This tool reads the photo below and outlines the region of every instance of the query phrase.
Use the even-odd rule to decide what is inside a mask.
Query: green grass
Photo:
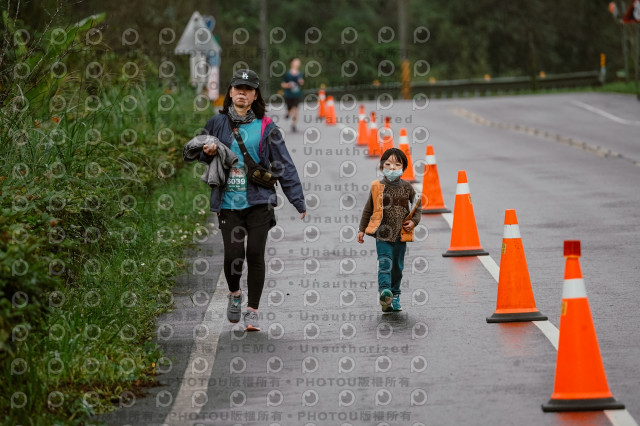
[[[162,353],[151,341],[154,334],[156,316],[172,308],[171,287],[173,283],[170,277],[182,272],[185,266],[182,262],[183,250],[193,241],[194,235],[208,231],[198,223],[203,223],[209,208],[197,204],[207,186],[196,178],[190,165],[179,170],[175,177],[161,185],[139,202],[138,215],[125,215],[110,227],[111,238],[122,241],[110,250],[95,255],[93,259],[103,267],[97,275],[83,275],[73,286],[63,287],[56,291],[54,300],[57,307],[32,330],[27,340],[17,348],[16,357],[3,363],[3,371],[10,371],[10,362],[22,357],[29,367],[28,372],[5,381],[4,393],[7,397],[21,391],[29,398],[24,408],[12,408],[4,424],[49,424],[55,419],[71,424],[84,422],[89,414],[110,411],[127,390],[139,396],[141,389],[155,383],[155,369]],[[159,207],[168,196],[174,201],[169,210]]]
[[[155,369],[163,354],[153,342],[156,315],[172,309],[172,277],[184,272],[183,250],[199,235],[209,231],[201,224],[208,213],[208,186],[199,179],[203,166],[185,165],[180,154],[184,143],[206,122],[213,110],[195,111],[193,89],[172,91],[142,80],[100,86],[97,92],[101,107],[87,111],[85,107],[89,95],[84,81],[71,79],[55,90],[67,99],[65,109],[54,113],[36,106],[18,112],[6,106],[0,110],[0,291],[0,365],[4,379],[0,402],[0,423],[9,425],[84,424],[90,414],[110,411],[127,390],[138,396],[142,388],[155,384]],[[121,108],[126,100],[135,99],[135,108]],[[173,108],[157,107],[170,97]]]
[[[182,88],[176,79],[157,81],[158,69],[141,51],[121,58],[101,46],[87,47],[83,35],[105,15],[97,15],[75,25],[64,43],[49,43],[55,24],[43,34],[34,29],[29,46],[13,45],[6,53],[0,74],[0,368],[3,380],[0,396],[0,423],[8,425],[86,424],[92,414],[106,412],[155,383],[155,373],[164,357],[153,340],[157,315],[172,309],[172,278],[185,272],[183,251],[208,229],[202,225],[209,209],[208,186],[199,180],[203,166],[185,165],[181,153],[184,143],[201,128],[213,112],[206,101],[202,111],[191,87]],[[26,23],[12,21],[4,12],[2,32],[6,39]],[[12,69],[19,63],[31,64],[29,76],[15,80]],[[130,77],[122,73],[124,62],[134,61],[141,73]],[[84,71],[90,61],[101,64],[100,76],[88,77]],[[59,59],[65,63],[65,74],[54,76],[48,65]]]
[[[636,94],[637,92],[635,82],[631,81],[632,82],[615,82],[607,83],[601,87],[596,89],[596,91],[603,92],[612,92],[617,93]]]
[[[481,94],[476,97],[472,91],[465,94],[457,94],[456,98],[483,97],[511,96],[524,95],[543,95],[567,93],[613,93],[636,94],[635,83],[614,82],[612,83],[608,83],[602,86],[590,87],[592,86],[580,87],[545,89],[539,89],[535,91],[531,90],[503,91],[491,91],[485,94]],[[437,99],[440,96],[433,96]]]

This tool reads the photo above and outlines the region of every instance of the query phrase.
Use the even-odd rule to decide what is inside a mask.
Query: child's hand
[[[359,232],[357,236],[357,240],[360,244],[364,243],[364,232]]]
[[[415,224],[412,220],[408,220],[402,224],[403,228],[406,232],[411,232],[415,226]]]

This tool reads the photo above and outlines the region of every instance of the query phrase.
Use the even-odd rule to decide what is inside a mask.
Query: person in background
[[[302,96],[302,92],[301,87],[304,83],[303,76],[299,69],[301,64],[300,59],[295,57],[290,60],[290,69],[284,74],[281,86],[284,90],[284,97],[287,108],[286,118],[291,118],[292,125],[291,129],[294,134],[297,130],[296,126],[298,117],[298,105]]]

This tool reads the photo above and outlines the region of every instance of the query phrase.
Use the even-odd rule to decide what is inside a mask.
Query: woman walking
[[[265,248],[268,232],[276,223],[273,207],[277,204],[276,189],[259,186],[247,178],[243,153],[232,131],[232,126],[237,127],[247,155],[262,166],[271,169],[280,176],[279,183],[286,197],[301,215],[301,220],[305,217],[306,209],[302,187],[296,168],[285,145],[282,134],[273,121],[265,115],[265,102],[260,92],[260,83],[257,73],[247,69],[241,69],[235,72],[228,88],[220,114],[214,116],[207,123],[202,134],[216,136],[214,143],[204,145],[199,159],[210,164],[219,149],[218,144],[223,144],[238,156],[238,162],[227,171],[224,185],[211,187],[210,210],[217,212],[224,245],[224,273],[229,288],[227,312],[227,319],[234,324],[240,321],[243,297],[240,287],[240,280],[245,259],[248,267],[247,280],[247,310],[243,316],[246,331],[260,330],[258,310],[265,279]]]

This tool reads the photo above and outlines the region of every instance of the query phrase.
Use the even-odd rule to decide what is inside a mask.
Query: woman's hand
[[[306,212],[302,212],[301,215],[301,220],[305,218],[306,214]]]
[[[411,220],[406,220],[408,221],[404,222],[402,226],[405,231],[407,232],[411,232],[415,226],[415,223]]]
[[[204,153],[208,155],[214,155],[218,152],[217,151],[218,148],[216,144],[211,144],[207,145],[204,145],[203,148]]]
[[[357,236],[357,240],[360,244],[364,243],[364,232],[359,232]]]

